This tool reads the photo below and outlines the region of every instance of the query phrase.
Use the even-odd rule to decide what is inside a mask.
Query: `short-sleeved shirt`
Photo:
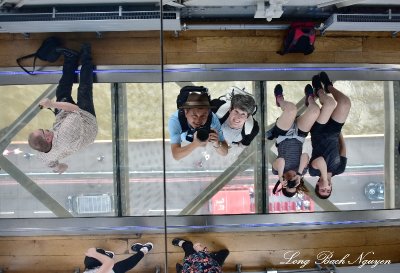
[[[173,144],[179,144],[186,140],[186,137],[188,132],[182,132],[182,127],[181,127],[178,115],[178,111],[176,111],[170,116],[168,124],[168,128],[170,136],[170,143]],[[218,133],[219,137],[219,141],[224,141],[225,139],[223,135],[223,134],[220,123],[217,117],[214,113],[210,113],[212,114],[212,118],[210,128],[213,129]],[[189,128],[194,129],[189,125],[188,123]]]
[[[290,170],[296,171],[297,172],[299,168],[301,156],[302,152],[303,144],[302,142],[295,138],[288,138],[280,143],[277,148],[278,150],[278,158],[282,158],[285,160],[284,173]],[[277,169],[276,171],[273,167],[272,169],[272,173],[276,175],[278,174]],[[304,168],[302,175],[303,173],[303,175],[307,172],[307,168]]]
[[[237,129],[231,128],[228,123],[228,120],[226,120],[221,126],[223,133],[225,139],[228,144],[228,146],[231,146],[232,143],[239,143],[242,139],[242,132],[243,128]]]
[[[339,137],[343,124],[337,122],[331,119],[327,123],[323,125],[316,122],[311,130],[312,155],[310,160],[309,169],[309,174],[312,176],[319,176],[321,175],[319,170],[312,167],[311,163],[317,158],[322,156],[326,162],[327,167],[327,171],[332,173],[332,176],[340,174],[344,172],[347,164],[347,158],[340,155]]]
[[[278,152],[278,158],[282,158],[285,160],[284,173],[290,170],[296,171],[297,172],[299,168],[303,145],[305,138],[307,134],[298,129],[297,123],[295,121],[290,128],[286,131],[280,129],[275,125],[275,129],[276,144]],[[276,175],[279,173],[272,167],[272,173]],[[303,173],[304,175],[307,171],[307,168],[304,168]]]
[[[96,117],[88,112],[81,109],[73,111],[67,111],[61,110],[56,116],[56,120],[53,126],[53,134],[52,147],[50,151],[46,153],[40,152],[38,153],[38,157],[46,163],[50,167],[55,169],[58,165],[60,160],[72,154],[90,144],[93,143],[97,135],[98,129]]]

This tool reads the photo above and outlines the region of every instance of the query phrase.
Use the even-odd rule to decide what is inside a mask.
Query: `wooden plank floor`
[[[400,64],[400,37],[391,37],[389,32],[329,32],[323,36],[317,36],[314,53],[306,56],[302,54],[289,54],[282,56],[276,53],[281,48],[286,31],[258,31],[244,30],[242,31],[192,31],[180,32],[177,37],[166,31],[164,38],[164,64],[224,64],[247,63],[355,63],[394,64]],[[31,34],[30,39],[25,39],[21,34],[0,34],[0,67],[17,67],[16,58],[35,52],[40,45],[43,39],[51,35],[63,37],[66,46],[78,50],[82,42],[88,42],[92,43],[94,62],[98,65],[158,65],[161,61],[159,32],[155,31],[149,32],[116,32],[104,33],[100,39],[93,33],[73,33]],[[32,60],[28,60],[24,63],[31,66]],[[62,65],[62,57],[56,64],[54,65]],[[38,60],[38,66],[47,64]]]
[[[138,265],[132,272],[155,272],[156,265],[164,268],[166,251],[168,255],[168,272],[175,272],[175,264],[183,259],[183,253],[181,249],[170,244],[174,237],[190,239],[194,242],[200,242],[211,250],[218,250],[227,247],[231,253],[227,259],[224,267],[225,271],[234,271],[236,264],[242,264],[243,270],[263,270],[267,268],[300,268],[299,264],[280,264],[297,251],[300,255],[295,259],[310,260],[304,267],[308,268],[313,267],[318,254],[324,251],[328,251],[334,253],[332,259],[340,259],[349,254],[345,261],[359,263],[361,254],[368,260],[389,260],[393,263],[400,262],[400,227],[377,227],[375,228],[338,229],[331,230],[266,232],[193,233],[187,234],[168,234],[167,238],[168,244],[165,250],[163,234],[145,234],[129,236],[52,236],[30,237],[0,237],[0,266],[7,272],[40,272],[44,273],[53,272],[73,272],[73,269],[79,267],[83,271],[83,257],[86,249],[95,246],[111,250],[116,253],[116,260],[124,259],[130,255],[129,246],[136,242],[153,242],[155,247]]]

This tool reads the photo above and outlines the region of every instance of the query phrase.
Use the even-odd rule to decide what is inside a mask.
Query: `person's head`
[[[96,268],[102,265],[102,263],[98,260],[96,258],[85,256],[84,263],[86,269],[91,269]],[[106,251],[100,248],[96,248],[96,251],[101,254],[109,256],[111,258],[110,254],[106,253]]]
[[[327,199],[330,197],[332,190],[332,186],[330,177],[325,183],[324,182],[321,177],[320,177],[316,184],[315,189],[315,194],[321,199]]]
[[[253,97],[249,95],[237,94],[233,94],[231,100],[231,107],[229,111],[228,123],[231,128],[238,129],[242,128],[247,119],[250,115],[254,113],[256,106],[256,105],[255,101]]]
[[[29,134],[28,141],[29,144],[31,148],[41,152],[48,152],[51,150],[53,137],[53,132],[49,130],[39,129],[38,129]]]
[[[295,196],[298,192],[308,192],[308,189],[305,187],[303,177],[302,179],[301,177],[299,181],[299,175],[295,172],[296,171],[290,170],[283,174],[284,178],[284,183],[282,186],[282,194],[287,197],[291,197]]]
[[[201,251],[207,251],[207,247],[203,246],[201,243],[197,242],[193,244],[193,249],[198,252]]]
[[[190,126],[194,128],[198,128],[206,124],[211,107],[210,102],[208,95],[204,93],[199,93],[193,92],[189,94],[189,95],[186,101],[179,109],[184,109],[185,116]]]

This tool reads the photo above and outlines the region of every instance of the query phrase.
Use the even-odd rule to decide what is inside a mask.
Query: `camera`
[[[197,132],[197,139],[201,141],[202,142],[208,141],[206,140],[208,139],[210,132],[210,128],[208,127],[201,127],[196,130]]]

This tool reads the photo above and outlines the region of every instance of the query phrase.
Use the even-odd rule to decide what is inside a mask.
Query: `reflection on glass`
[[[11,178],[11,176],[3,170],[0,171],[0,178],[2,185],[0,191],[4,198],[4,206],[10,206],[14,209],[0,208],[0,212],[14,211],[13,218],[26,217],[32,218],[39,217],[53,217],[57,215],[42,202],[53,199],[73,216],[90,216],[115,215],[114,198],[114,190],[112,178],[112,149],[110,139],[111,120],[109,114],[111,110],[110,104],[109,84],[95,84],[93,91],[99,129],[96,142],[64,159],[69,166],[67,171],[61,175],[55,173],[37,158],[37,151],[33,150],[27,143],[28,133],[37,128],[51,128],[55,118],[51,111],[42,110],[14,137],[3,153],[4,157],[24,173],[42,190],[50,196],[42,198],[25,190],[21,181],[25,181],[21,174],[14,173],[16,179]],[[25,86],[1,87],[2,101],[14,107],[4,107],[2,113],[2,128],[7,126],[20,116],[23,111],[30,106],[38,107],[32,104],[37,97],[41,95],[47,86]],[[27,97],[23,100],[16,101],[14,97]],[[76,102],[76,92],[73,92],[73,97]],[[12,198],[10,202],[6,202],[7,198]],[[77,84],[72,90],[77,89]],[[18,95],[18,91],[24,95]],[[2,213],[1,217],[7,214]]]
[[[384,180],[383,166],[384,158],[384,142],[383,138],[384,126],[384,110],[383,97],[376,94],[383,94],[383,82],[358,82],[338,81],[333,83],[337,89],[342,91],[350,99],[352,106],[342,130],[346,144],[348,162],[345,172],[335,177],[332,181],[333,191],[329,201],[317,202],[306,193],[302,193],[292,198],[288,198],[279,194],[273,195],[272,190],[278,177],[269,173],[269,212],[274,213],[301,211],[352,210],[377,209],[383,208],[382,184]],[[279,82],[285,89],[285,99],[298,103],[304,96],[304,86],[309,82]],[[272,92],[268,92],[268,124],[274,123],[279,113],[274,105],[275,99]],[[311,177],[307,173],[304,177],[307,186],[313,191],[319,177]],[[309,136],[305,142],[303,151],[311,155],[312,150]],[[272,91],[278,82],[268,82],[267,89]],[[272,147],[270,151],[277,153],[276,147]]]
[[[226,214],[249,213],[254,212],[254,181],[253,176],[254,170],[252,164],[247,162],[239,162],[240,155],[246,146],[243,145],[232,145],[231,141],[227,156],[218,153],[213,145],[207,145],[194,149],[190,154],[179,160],[174,160],[170,147],[166,146],[167,198],[167,214]],[[166,106],[166,118],[169,118],[171,114],[177,111],[175,102],[181,88],[190,85],[207,87],[212,100],[222,96],[225,97],[229,93],[237,86],[240,90],[244,89],[251,94],[253,88],[251,82],[198,82],[185,84],[168,83],[165,85],[167,96],[165,102]],[[233,164],[242,166],[238,170],[228,169]],[[223,180],[228,176],[233,179]],[[213,187],[212,191],[209,187]]]
[[[163,211],[164,207],[163,202],[163,168],[162,147],[163,143],[162,138],[162,113],[161,108],[162,102],[162,98],[159,84],[139,83],[130,83],[126,85],[127,94],[128,116],[129,159],[129,191],[130,215],[138,216],[141,215],[163,215]]]
[[[333,179],[334,192],[325,204],[310,196],[318,179],[305,174],[306,186],[311,189],[311,193],[300,193],[289,199],[279,193],[273,196],[272,191],[278,177],[272,174],[270,164],[267,173],[269,203],[268,208],[271,213],[310,211],[383,209],[384,193],[384,174],[383,170],[384,154],[384,116],[383,97],[375,95],[383,93],[383,82],[360,82],[338,81],[334,85],[351,99],[352,107],[342,131],[345,137],[348,159],[346,171]],[[27,134],[35,128],[50,128],[54,120],[53,112],[43,110],[26,125],[3,151],[3,156],[23,172],[73,216],[116,216],[116,202],[118,198],[113,177],[113,154],[110,84],[94,84],[94,100],[99,128],[99,132],[95,143],[67,158],[68,171],[61,175],[55,174],[38,159],[35,151],[27,145]],[[178,161],[173,159],[168,141],[166,147],[167,214],[222,214],[255,213],[254,194],[257,190],[254,176],[261,161],[250,152],[261,144],[254,141],[247,149],[239,145],[232,145],[226,156],[219,155],[213,147],[200,149],[187,158]],[[163,200],[162,115],[161,109],[162,99],[158,84],[144,84],[127,84],[129,159],[129,203],[130,215],[163,215]],[[22,186],[20,177],[13,177],[0,169],[0,218],[35,217],[57,217],[54,213]],[[38,85],[34,86],[1,86],[1,127],[6,128],[49,86]],[[165,119],[176,110],[176,98],[181,87],[190,84],[207,87],[213,99],[226,95],[234,85],[254,95],[252,82],[203,82],[199,83],[165,83]],[[285,88],[285,98],[297,104],[304,96],[304,87],[308,82],[292,82],[279,82]],[[267,117],[266,128],[274,123],[281,112],[276,106],[272,90],[278,82],[267,82]],[[311,155],[310,137],[306,137],[303,151]],[[267,142],[267,154],[277,152],[273,142]],[[139,103],[137,98],[146,98]],[[25,97],[16,101],[15,97]],[[239,111],[237,116],[241,119]],[[213,186],[212,190],[206,189]]]

